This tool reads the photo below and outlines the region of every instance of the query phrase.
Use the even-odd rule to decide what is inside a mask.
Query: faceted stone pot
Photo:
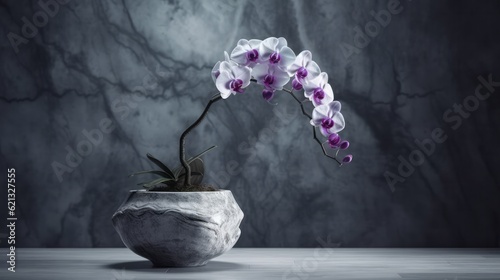
[[[118,209],[112,217],[113,224],[125,245],[135,253],[150,260],[157,267],[174,267],[197,266],[205,265],[209,260],[222,254],[232,248],[241,234],[239,227],[244,215],[234,198],[230,190],[199,192],[153,192],[142,190],[137,191],[131,191],[127,199]]]

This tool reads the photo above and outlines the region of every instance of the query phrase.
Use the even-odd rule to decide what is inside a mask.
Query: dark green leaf
[[[175,179],[167,178],[160,178],[153,180],[154,181],[140,183],[137,185],[142,185],[146,188],[148,189],[158,184],[166,182],[172,181]]]
[[[150,154],[148,153],[147,155],[148,159],[149,159],[164,171],[172,178],[175,178],[175,176],[173,172],[164,164],[159,160],[155,158]]]
[[[188,164],[190,163],[197,158],[201,157],[202,156],[213,149],[217,147],[217,145],[216,147],[215,145],[211,147],[202,152],[195,156],[190,158],[187,160]]]
[[[193,160],[192,160],[190,164],[189,163],[191,170],[191,184],[193,184],[197,185],[201,183],[204,176],[204,165],[202,159],[198,158],[197,158]],[[178,171],[179,173],[178,178],[184,177],[185,173],[183,168],[182,166],[177,170],[176,168],[176,172]]]
[[[191,163],[196,159],[199,158],[208,152],[217,147],[215,145],[211,147],[202,152],[195,156],[188,159],[187,162],[191,167]],[[177,177],[181,176],[180,175],[184,170],[183,166],[182,165],[178,167],[174,170],[174,175]],[[191,169],[193,169],[192,166]]]
[[[129,177],[132,177],[136,175],[147,174],[149,174],[147,173],[158,175],[167,178],[171,178],[166,172],[157,170],[150,170],[148,171],[142,171],[134,173],[129,175]]]

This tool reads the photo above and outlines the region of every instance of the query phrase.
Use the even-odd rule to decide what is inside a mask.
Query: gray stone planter
[[[155,266],[166,267],[198,266],[206,264],[209,260],[222,254],[232,248],[240,236],[239,224],[243,218],[243,213],[229,190],[224,190],[208,192],[152,192],[141,190],[130,192],[129,196],[112,217],[112,221],[124,244],[135,253],[150,260]]]

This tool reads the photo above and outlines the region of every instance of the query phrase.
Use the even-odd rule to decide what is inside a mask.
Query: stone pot
[[[114,214],[112,218],[113,225],[126,246],[135,253],[150,260],[157,267],[180,267],[205,265],[209,260],[222,254],[232,248],[239,238],[241,232],[239,226],[243,218],[243,213],[229,190],[225,190],[201,192],[159,192],[140,190],[132,190],[125,201]]]

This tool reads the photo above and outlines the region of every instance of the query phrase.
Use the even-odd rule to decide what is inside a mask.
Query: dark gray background
[[[21,35],[22,17],[31,19],[40,8],[36,1],[11,1],[0,3],[0,59],[1,63],[0,96],[1,127],[0,168],[5,179],[7,167],[15,167],[17,176],[18,247],[98,247],[123,246],[110,221],[111,216],[137,182],[126,174],[151,167],[144,157],[148,151],[172,165],[177,165],[177,148],[179,135],[197,116],[215,89],[210,77],[211,67],[242,38],[265,38],[271,36],[284,36],[294,51],[310,50],[322,69],[328,73],[337,99],[342,102],[347,125],[342,135],[350,140],[354,163],[340,168],[323,155],[312,139],[310,127],[289,96],[277,96],[270,105],[263,101],[256,85],[246,93],[215,104],[205,122],[188,139],[188,152],[193,154],[215,144],[220,147],[206,155],[207,181],[231,189],[246,216],[241,225],[242,234],[237,246],[278,247],[319,247],[318,238],[329,239],[343,247],[500,247],[500,100],[497,89],[455,130],[443,118],[443,113],[473,94],[481,76],[500,81],[500,1],[401,1],[402,9],[359,53],[346,57],[340,44],[354,45],[355,29],[373,20],[370,11],[386,10],[388,1],[128,1],[71,1],[60,9],[38,33],[15,52],[7,38],[9,31]],[[391,190],[384,177],[384,171],[397,172],[400,155],[406,158],[415,147],[415,139],[429,138],[434,128],[442,128],[448,137],[410,176]],[[82,130],[98,129],[102,119],[110,119],[115,126],[81,163],[59,181],[51,166],[53,162],[66,163],[67,147],[75,148],[85,137]],[[226,163],[238,164],[237,174],[226,176]],[[145,100],[133,90],[145,83],[151,86],[144,91]],[[288,107],[288,119],[279,119],[274,112]],[[6,201],[6,185],[2,183],[2,204]],[[5,232],[0,231],[1,245],[5,246]],[[250,148],[252,153],[242,152],[242,147]]]

